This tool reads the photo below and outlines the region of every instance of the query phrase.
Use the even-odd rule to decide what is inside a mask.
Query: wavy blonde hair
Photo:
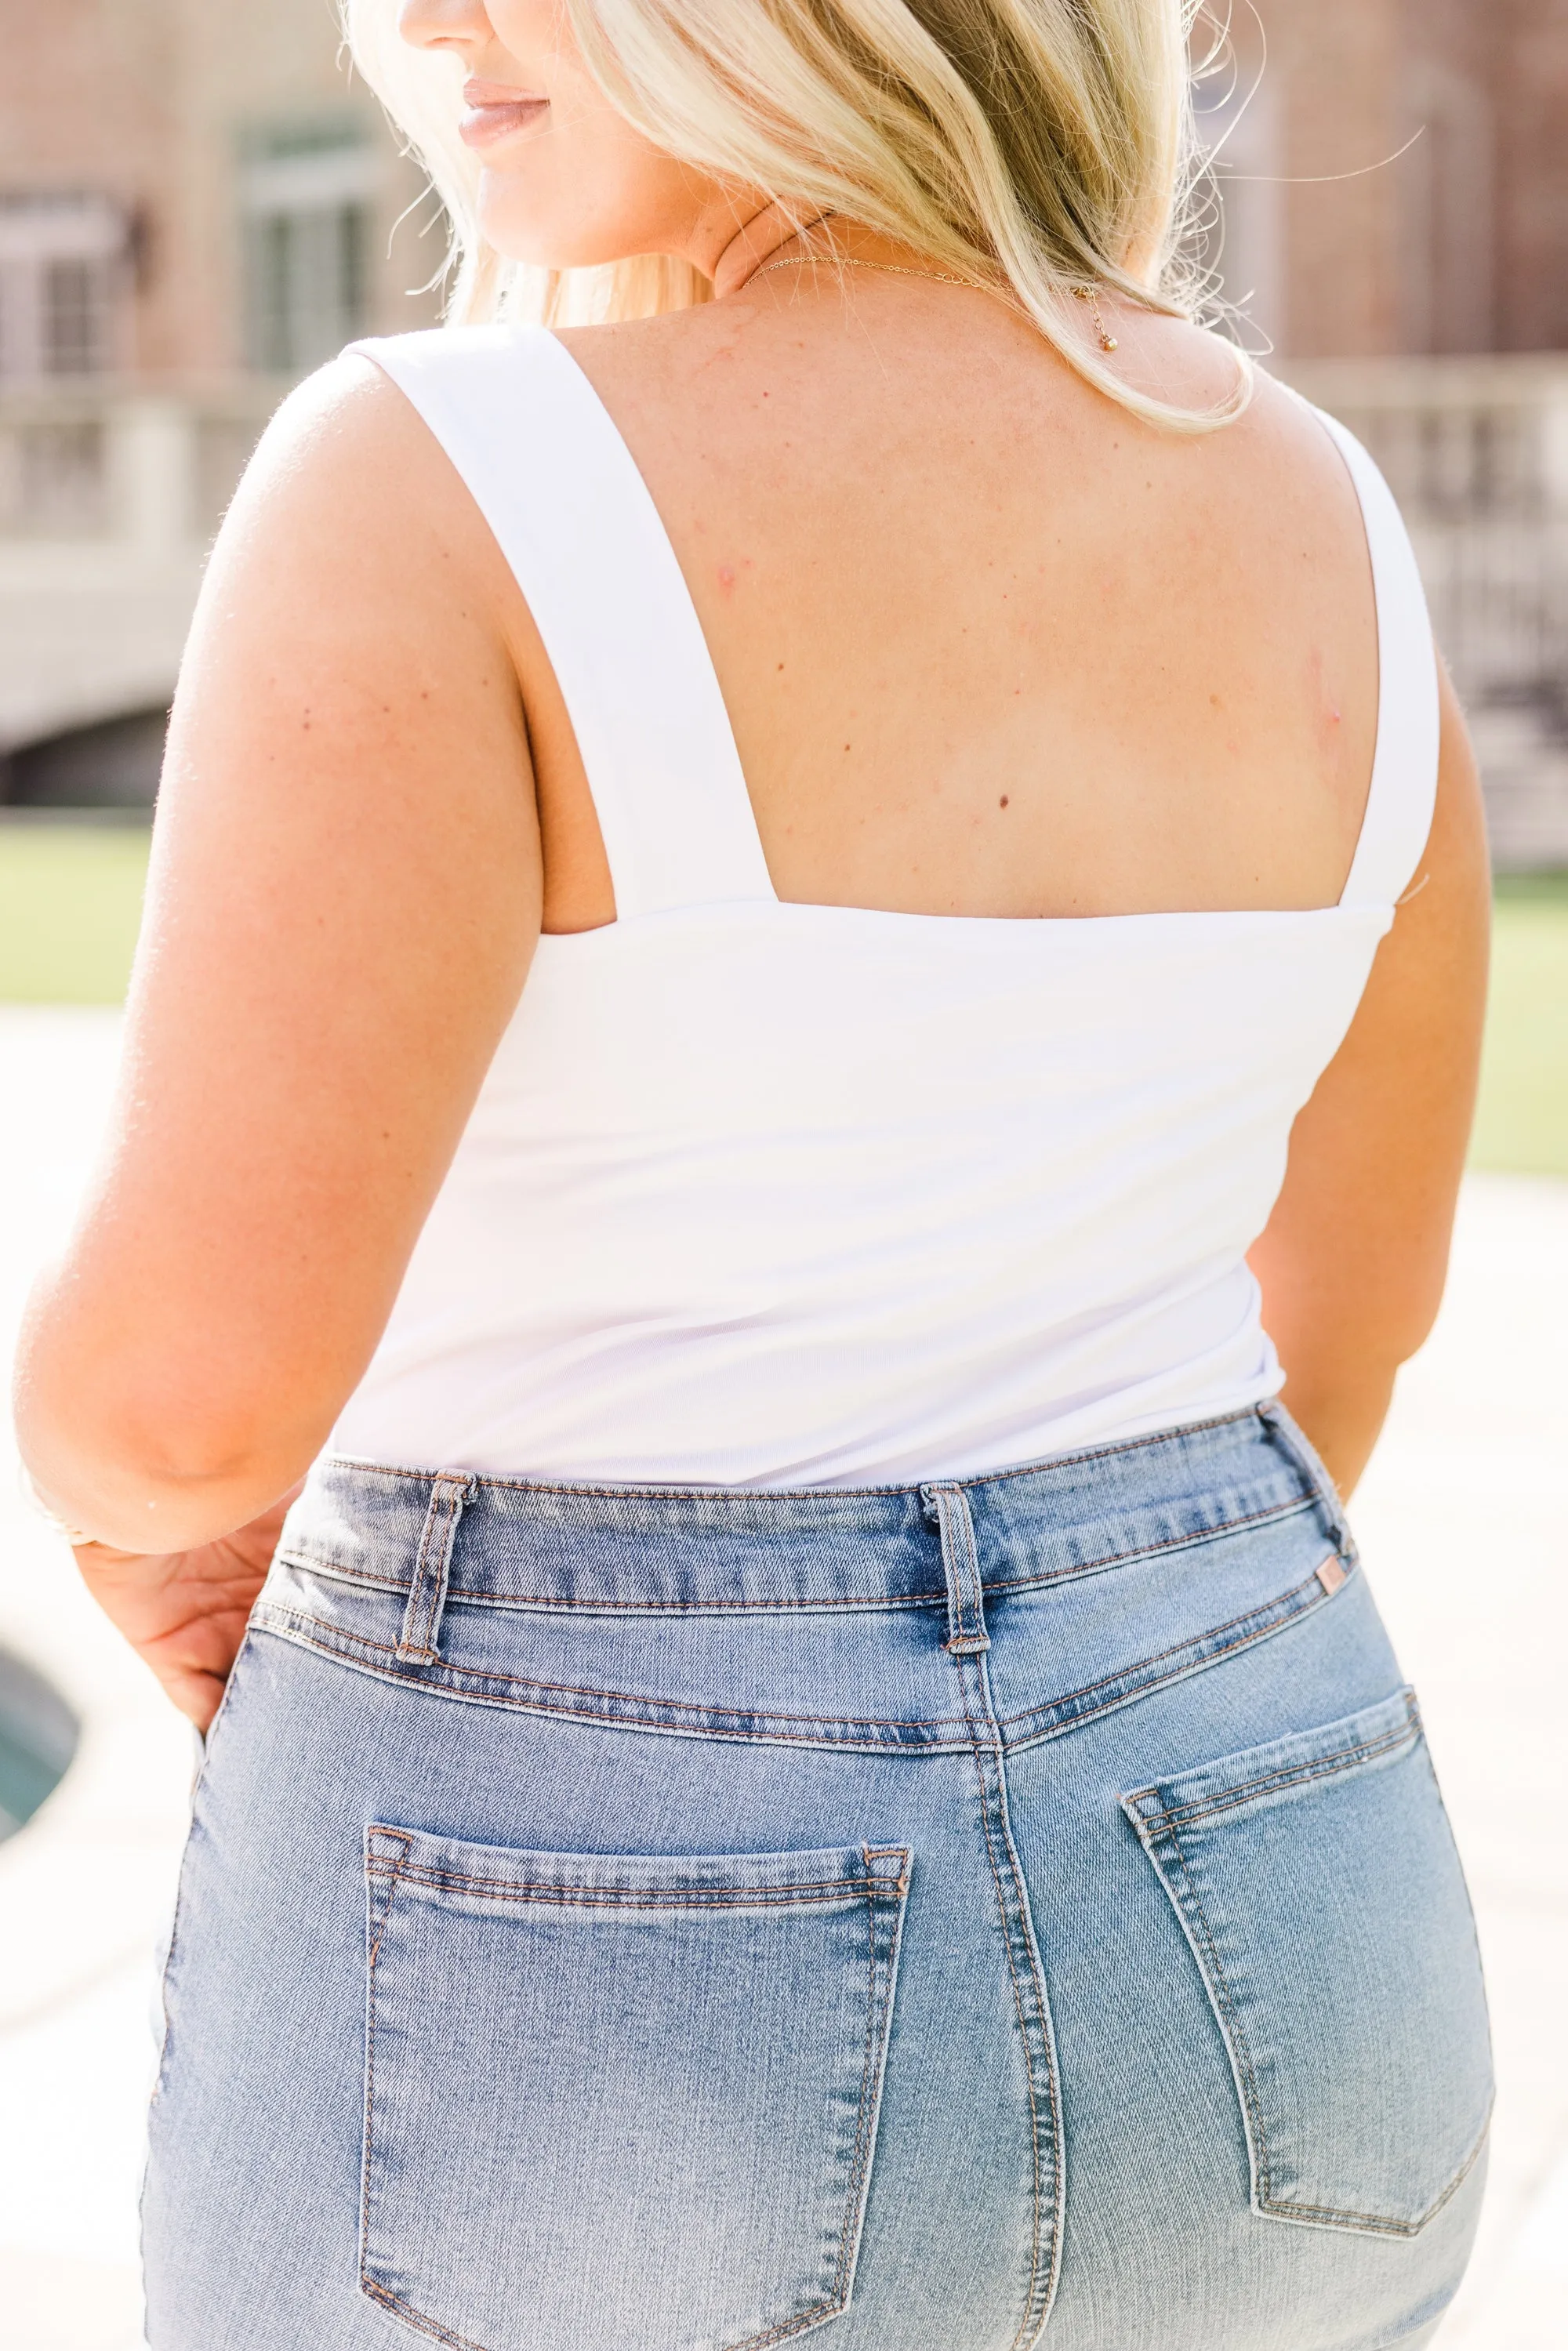
[[[1250,398],[1251,371],[1238,350],[1236,391],[1218,407],[1197,411],[1162,402],[1124,383],[1071,317],[1074,290],[1108,287],[1153,312],[1193,317],[1198,286],[1180,250],[1197,156],[1189,97],[1188,34],[1202,0],[563,0],[584,57],[612,103],[657,147],[717,180],[759,190],[801,224],[828,211],[913,247],[955,275],[1005,288],[1076,371],[1125,408],[1164,426],[1200,433],[1232,420]],[[342,0],[351,53],[444,202],[452,234],[450,318],[461,322],[516,314],[555,325],[647,316],[707,299],[712,288],[688,264],[658,256],[632,257],[601,268],[551,273],[508,263],[482,239],[476,222],[477,166],[456,136],[453,78],[400,40],[394,0]]]

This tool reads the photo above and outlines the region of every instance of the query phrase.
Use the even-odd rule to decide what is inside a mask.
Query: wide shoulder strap
[[[587,773],[614,883],[618,920],[698,903],[774,896],[724,700],[688,589],[661,518],[626,444],[583,373],[556,337],[543,329],[485,328],[440,329],[353,344],[402,389],[447,454],[486,518],[528,601],[566,703]]]
[[[1436,799],[1440,746],[1440,714],[1437,657],[1422,581],[1407,530],[1385,479],[1365,448],[1339,421],[1317,410],[1318,417],[1340,449],[1360,500],[1373,572],[1379,650],[1379,704],[1372,780],[1358,843],[1340,904],[1346,906],[1386,905],[1396,902],[1413,881],[1430,831]]]

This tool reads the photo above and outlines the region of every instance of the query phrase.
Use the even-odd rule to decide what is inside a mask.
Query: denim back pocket
[[[1491,2075],[1485,2000],[1469,1899],[1410,1690],[1347,1719],[1262,1746],[1123,1796],[1122,1802],[1180,1917],[1229,2050],[1250,2157],[1253,2210],[1281,2220],[1398,2237],[1414,2236],[1458,2187],[1481,2148],[1490,2106]]]
[[[370,1979],[361,2283],[366,2294],[428,2336],[482,2351],[729,2351],[781,2341],[840,2314],[850,2299],[874,2140],[909,1860],[904,1849],[859,1848],[714,1859],[565,1855],[495,1848],[377,1825],[366,1834]]]

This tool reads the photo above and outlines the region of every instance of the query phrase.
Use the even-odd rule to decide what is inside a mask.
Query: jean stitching
[[[1415,2221],[1402,2221],[1336,2208],[1297,2203],[1283,2199],[1272,2199],[1267,2208],[1270,2212],[1334,2225],[1354,2232],[1406,2239],[1418,2235],[1454,2196],[1469,2176],[1486,2144],[1491,2120],[1492,2100],[1489,2097],[1487,2113],[1475,2140],[1454,2176],[1429,2207]]]
[[[976,1685],[985,1702],[988,1725],[995,1728],[997,1745],[986,1744],[997,1779],[997,1810],[1008,1853],[1008,1871],[1014,1886],[1019,1924],[1022,1933],[1037,2010],[1051,2121],[1051,2243],[1048,2273],[1040,2289],[1040,2243],[1046,2223],[1032,2050],[1026,2026],[1023,2030],[1026,2076],[1029,2081],[1033,2146],[1035,2220],[1029,2287],[1024,2312],[1011,2351],[1040,2340],[1055,2297],[1062,2255],[1065,2170],[1062,2112],[1050,2006],[1029,1915],[1027,1888],[1012,1839],[1008,1810],[1001,1729],[996,1719],[984,1664],[976,1659]],[[995,1879],[998,1876],[989,1826],[987,1828],[988,1855]],[[1014,1970],[1015,2001],[1021,2016],[1021,1985]],[[1012,1970],[1011,1939],[1004,1910],[1004,1934]],[[1039,2287],[1040,2320],[1030,2333]],[[1003,1900],[998,1878],[998,1903]]]
[[[776,2325],[729,2346],[729,2351],[761,2351],[844,2307],[852,2230],[859,2209],[872,2140],[873,2062],[885,2031],[887,1995],[879,1988],[877,1896],[897,1895],[894,1917],[889,1931],[894,1938],[907,1884],[907,1848],[877,1848],[879,1858],[897,1853],[904,1865],[897,1884],[877,1882],[871,1870],[872,1852],[864,1847],[865,1877],[834,1882],[864,1898],[868,1929],[868,1974],[866,2031],[855,2147],[841,2229],[832,2294]],[[368,2276],[368,2243],[361,2238],[361,2288],[423,2333],[461,2351],[485,2351],[485,2347],[433,2318]],[[401,1877],[419,1876],[417,1869],[371,1862],[366,1865],[374,1876],[391,1876],[392,1893]],[[373,2088],[367,2089],[365,2231],[369,2217],[368,2185]],[[367,2062],[368,2082],[373,2082],[373,1990],[370,2056]],[[379,1935],[370,1956],[372,1971],[380,1947]]]
[[[1359,1558],[1346,1514],[1345,1504],[1327,1468],[1304,1430],[1293,1421],[1277,1398],[1260,1407],[1259,1416],[1276,1447],[1302,1473],[1328,1520],[1338,1555],[1350,1565]]]
[[[1186,1652],[1197,1642],[1207,1642],[1249,1623],[1263,1610],[1279,1606],[1307,1593],[1317,1583],[1321,1596],[1318,1570],[1273,1600],[1263,1602],[1162,1651],[1150,1653],[1120,1674],[1104,1677],[1101,1681],[1064,1694],[1050,1702],[1049,1708],[1031,1710],[1040,1713],[1070,1705],[1079,1698],[1093,1696],[1097,1690]],[[1009,1722],[1027,1719],[1025,1715],[1005,1719]]]
[[[361,2208],[360,2268],[361,2288],[368,2286],[372,2150],[374,2139],[374,2092],[376,2023],[375,1973],[385,1929],[396,1892],[397,1870],[394,1865],[386,1891],[385,1901],[370,1946],[367,1966],[367,1993],[364,2119],[361,2182]],[[404,1856],[410,1841],[404,1839]]]
[[[1235,2010],[1234,2001],[1177,1830],[1171,1824],[1166,1832],[1177,1857],[1186,1897],[1184,1907],[1194,1922],[1198,1939],[1207,1956],[1210,1979],[1221,2012],[1226,2036],[1232,2050],[1254,2150],[1260,2207],[1268,2208],[1272,2202],[1268,2145],[1250,2053]]]
[[[873,2062],[885,2033],[888,1996],[879,1986],[878,1914],[873,1897],[867,1896],[868,1957],[868,2022],[857,2123],[856,2145],[834,2285],[833,2302],[841,2308],[848,2302],[854,2246],[858,2244],[857,2222],[874,2137]],[[896,1935],[900,1914],[895,1912],[886,1927],[890,1935]],[[863,1849],[868,1887],[873,1883],[870,1856]]]
[[[475,1473],[476,1485],[504,1491],[638,1500],[812,1500],[906,1497],[918,1491],[908,1484],[852,1487],[745,1488],[618,1485],[607,1483],[521,1479]],[[1260,1417],[1260,1404],[1065,1455],[1057,1455],[954,1481],[972,1489],[1105,1459],[1160,1444],[1180,1444],[1187,1438]],[[329,1455],[329,1465],[423,1484],[442,1474],[432,1469],[381,1463],[352,1456]]]
[[[433,1568],[433,1561],[445,1551],[445,1541],[454,1520],[453,1499],[450,1494],[443,1496],[438,1486],[426,1522],[416,1567],[424,1601],[419,1646],[427,1653],[434,1645],[431,1634],[441,1595],[440,1589],[442,1579],[439,1568]]]
[[[1036,1574],[1012,1578],[990,1577],[986,1587],[990,1593],[1028,1589],[1151,1559],[1181,1550],[1198,1548],[1211,1541],[1279,1519],[1302,1514],[1313,1506],[1311,1498],[1296,1498],[1230,1518],[1219,1523],[1059,1569],[1044,1570]]]
[[[1234,2000],[1179,1834],[1168,1816],[1163,1816],[1163,1833],[1176,1851],[1184,1891],[1183,1907],[1207,1957],[1207,1970],[1242,2092],[1256,2162],[1259,2211],[1337,2226],[1362,2233],[1407,2239],[1416,2236],[1454,2195],[1477,2160],[1490,2127],[1491,2101],[1480,2130],[1457,2172],[1432,2204],[1414,2222],[1293,2201],[1273,2194],[1268,2142],[1250,2053],[1234,2005]]]
[[[911,1593],[875,1593],[756,1600],[581,1600],[559,1594],[483,1592],[450,1584],[447,1602],[466,1605],[613,1614],[623,1613],[667,1614],[774,1613],[941,1606],[946,1602],[946,1589],[921,1590]],[[1316,1506],[1311,1493],[1177,1535],[1068,1566],[1021,1576],[989,1578],[986,1586],[991,1593],[1025,1591],[1196,1547],[1271,1520],[1300,1515]],[[330,1558],[311,1556],[301,1547],[281,1547],[277,1555],[278,1564],[391,1593],[409,1591],[402,1578],[373,1576]]]
[[[467,1608],[542,1608],[599,1616],[643,1612],[648,1615],[783,1615],[786,1610],[823,1611],[827,1608],[944,1608],[948,1592],[902,1592],[898,1594],[860,1593],[800,1601],[575,1601],[537,1592],[471,1592],[461,1584],[448,1584],[445,1601]],[[1033,1592],[1040,1584],[1063,1584],[1077,1575],[1098,1575],[1108,1568],[1131,1568],[1142,1559],[1158,1559],[1168,1552],[1185,1552],[1274,1519],[1294,1519],[1312,1505],[1299,1502],[1278,1502],[1189,1535],[1173,1535],[1163,1542],[1145,1542],[1134,1552],[1109,1552],[1101,1559],[1085,1559],[1071,1568],[1042,1568],[1039,1575],[991,1575],[987,1592]],[[308,1559],[298,1552],[279,1552],[277,1563],[309,1575],[325,1575],[376,1592],[407,1592],[408,1586],[391,1575],[367,1575],[327,1559]]]
[[[609,1614],[639,1613],[670,1614],[761,1614],[941,1607],[946,1601],[941,1588],[903,1593],[834,1594],[804,1598],[782,1597],[757,1600],[706,1599],[685,1601],[624,1599],[582,1599],[548,1593],[486,1592],[454,1584],[448,1587],[448,1603],[478,1607]],[[395,1575],[377,1576],[326,1557],[315,1557],[298,1546],[280,1548],[275,1557],[279,1565],[390,1593],[406,1593],[408,1582]],[[1054,1570],[1036,1580],[1044,1581],[1081,1572],[1077,1570]]]
[[[858,2206],[858,2195],[863,2173],[868,2108],[879,2009],[877,1980],[877,1916],[874,1902],[868,1897],[866,1904],[867,1948],[867,2026],[860,2095],[857,2108],[857,2129],[843,2227],[841,2232],[838,2260],[835,2270],[832,2300],[841,2306],[845,2297],[852,2219]],[[871,1876],[869,1857],[865,1863],[868,1883]]]
[[[827,2298],[821,2298],[805,2310],[763,2332],[742,2339],[726,2347],[726,2351],[766,2351],[766,2347],[817,2324],[823,2318],[836,2314],[843,2305]]]
[[[436,2340],[453,2347],[453,2351],[486,2351],[486,2347],[444,2326],[373,2280],[361,2276],[361,2290],[385,2306],[396,2312],[409,2325]]]
[[[841,1727],[958,1732],[963,1727],[956,1718],[927,1720],[875,1718],[821,1719],[758,1708],[729,1708],[611,1689],[568,1685],[482,1668],[455,1666],[449,1658],[439,1660],[447,1671],[485,1682],[497,1681],[564,1697],[576,1697],[633,1708],[648,1707],[709,1717],[719,1715],[803,1725],[841,1721]],[[395,1645],[346,1630],[305,1610],[280,1607],[277,1603],[268,1604],[267,1616],[284,1616],[298,1624],[316,1626],[339,1639],[392,1656],[398,1654]]]
[[[470,1690],[444,1681],[412,1682],[408,1677],[355,1653],[341,1635],[339,1646],[298,1630],[278,1612],[269,1613],[256,1629],[411,1694],[584,1723],[610,1730],[632,1729],[653,1735],[715,1740],[727,1743],[764,1743],[810,1751],[844,1748],[851,1751],[952,1754],[967,1751],[958,1740],[939,1736],[897,1740],[871,1736],[868,1725],[831,1720],[804,1725],[799,1733],[746,1730],[738,1721],[662,1723],[656,1704],[625,1716],[595,1713],[585,1708],[555,1707],[497,1692]],[[889,1724],[889,1729],[945,1732],[947,1725]]]
[[[1044,2206],[1039,2109],[1028,2022],[1014,1954],[1007,1902],[997,1861],[990,1815],[990,1794],[986,1774],[985,1755],[991,1742],[982,1740],[972,1710],[968,1677],[972,1669],[978,1678],[980,1669],[965,1659],[959,1663],[965,1708],[971,1737],[971,1750],[979,1790],[981,1826],[992,1878],[1022,2049],[1030,2130],[1032,2222],[1030,2268],[1023,2315],[1009,2351],[1019,2351],[1032,2315],[1039,2271]]]
[[[907,1733],[909,1745],[931,1746],[956,1734],[973,1736],[973,1720],[956,1719],[817,1718],[779,1714],[763,1708],[728,1709],[612,1690],[591,1689],[462,1667],[440,1659],[445,1672],[485,1686],[502,1680],[540,1693],[531,1709],[580,1719],[645,1726],[650,1715],[684,1712],[705,1719],[670,1724],[676,1734],[805,1746],[840,1744],[865,1731],[878,1747],[893,1743],[875,1733]],[[1009,1748],[1078,1728],[1203,1666],[1220,1662],[1333,1602],[1323,1593],[1316,1573],[1260,1606],[1127,1667],[1120,1674],[1030,1711],[999,1719]],[[406,1677],[380,1668],[363,1650],[395,1656],[394,1646],[345,1629],[308,1611],[264,1603],[257,1627],[291,1639],[409,1687]],[[456,1698],[528,1710],[531,1702],[491,1688],[480,1692],[425,1681],[418,1687]],[[1052,1720],[1061,1708],[1104,1690],[1103,1703],[1082,1709],[1063,1723]],[[750,1721],[794,1725],[802,1735],[743,1728]],[[1167,1675],[1152,1677],[1147,1669],[1169,1657],[1182,1660]],[[1216,1649],[1224,1634],[1250,1624],[1256,1628]],[[551,1707],[551,1697],[590,1700],[591,1705]],[[1034,1734],[1022,1728],[1038,1722],[1045,1726]]]
[[[425,1872],[413,1866],[391,1873],[398,1883],[421,1885],[496,1899],[541,1902],[612,1910],[727,1907],[752,1907],[771,1904],[780,1907],[811,1903],[828,1895],[867,1896],[863,1881],[850,1879],[805,1885],[798,1888],[716,1889],[698,1896],[660,1891],[608,1897],[602,1889],[573,1887],[555,1888],[541,1885],[511,1883],[502,1880],[466,1878],[455,1874]]]
[[[406,1661],[439,1662],[436,1636],[447,1598],[447,1583],[456,1528],[464,1510],[471,1481],[455,1482],[444,1473],[435,1479],[420,1539],[397,1654]]]
[[[434,1612],[434,1599],[430,1587],[433,1537],[437,1522],[440,1497],[439,1485],[434,1493],[422,1531],[408,1601],[404,1635],[398,1643],[399,1655],[430,1656],[429,1621]]]
[[[1220,1625],[1193,1635],[1188,1641],[1139,1661],[1119,1674],[1028,1712],[1001,1719],[1009,1747],[1015,1749],[1084,1725],[1197,1669],[1232,1656],[1332,1603],[1332,1596],[1323,1593],[1316,1570],[1300,1584]],[[1061,1721],[1052,1720],[1061,1709],[1103,1690],[1109,1693],[1102,1704],[1079,1710]],[[1223,1635],[1251,1624],[1255,1628],[1218,1647],[1211,1646]],[[1149,1675],[1148,1668],[1169,1658],[1182,1660],[1163,1675]],[[1028,1724],[1044,1724],[1037,1732],[1019,1729]]]
[[[922,1498],[935,1512],[940,1539],[947,1610],[948,1636],[945,1646],[949,1655],[978,1654],[991,1646],[984,1624],[984,1599],[972,1517],[962,1487],[935,1482],[922,1489]]]
[[[1405,1720],[1379,1736],[1260,1776],[1203,1802],[1145,1812],[1143,1815],[1156,1831],[1180,1822],[1186,1823],[1239,1807],[1261,1793],[1339,1774],[1404,1744],[1414,1744],[1421,1733],[1421,1724],[1412,1704]],[[1139,1803],[1158,1794],[1158,1785],[1130,1792],[1127,1801]]]

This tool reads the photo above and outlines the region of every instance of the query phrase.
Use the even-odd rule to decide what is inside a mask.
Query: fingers
[[[204,1671],[176,1668],[161,1671],[154,1668],[161,1685],[175,1708],[204,1736],[215,1716],[226,1685],[225,1678]]]

